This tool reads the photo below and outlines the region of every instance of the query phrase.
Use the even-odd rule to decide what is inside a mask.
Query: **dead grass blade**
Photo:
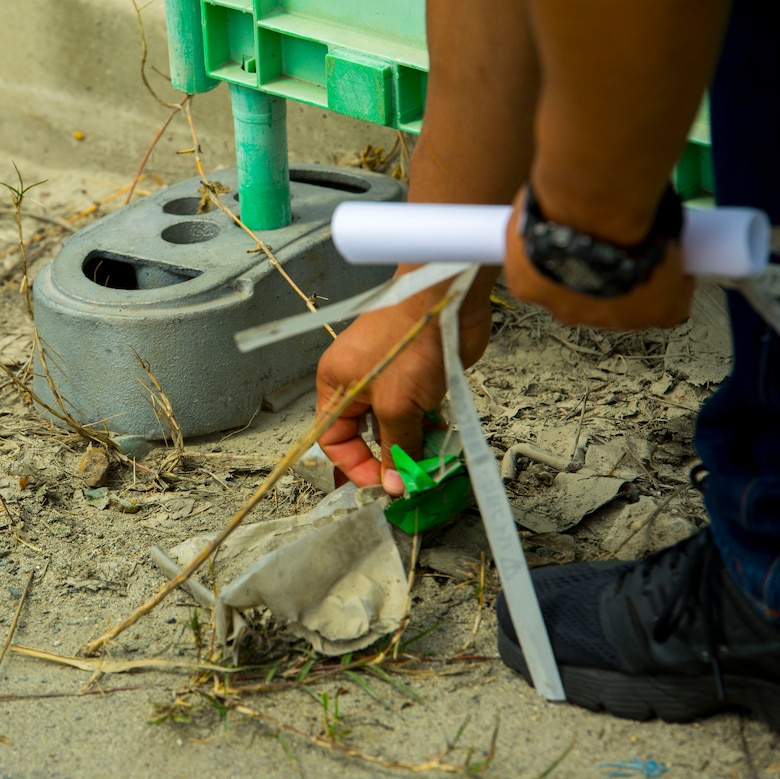
[[[135,191],[137,186],[142,179],[144,171],[153,151],[163,136],[172,121],[182,110],[185,104],[192,99],[192,95],[187,95],[182,101],[174,106],[153,137],[142,159],[135,176],[129,187],[127,196],[125,201],[125,205],[129,204]]]
[[[111,673],[115,674],[141,670],[163,670],[212,671],[220,674],[238,672],[238,668],[234,669],[203,661],[175,660],[156,658],[151,658],[122,661],[113,661],[102,657],[94,658],[62,655],[21,645],[10,644],[10,649],[13,653],[66,666],[93,673],[106,674]]]
[[[129,204],[136,187],[139,182],[148,163],[150,156],[172,121],[192,99],[193,95],[187,95],[178,103],[172,104],[159,97],[149,81],[146,72],[146,67],[148,55],[148,48],[142,14],[143,10],[151,3],[139,6],[136,0],[131,0],[136,13],[141,43],[141,55],[140,70],[141,78],[146,88],[155,100],[163,106],[171,110],[153,137],[139,165],[138,169],[129,189],[125,204]]]
[[[149,92],[161,106],[178,110],[178,106],[170,103],[162,99],[156,92],[148,80],[146,73],[146,66],[148,54],[148,48],[142,16],[142,11],[152,3],[147,3],[143,6],[139,6],[136,0],[131,0],[136,13],[138,23],[141,42],[141,55],[140,72],[143,83]]]
[[[1,664],[9,647],[13,638],[23,606],[25,602],[26,598],[34,576],[34,571],[30,571],[24,588],[19,600],[19,602],[10,626],[8,634],[0,651],[0,664]]]
[[[5,364],[0,363],[0,367],[18,389],[88,441],[95,441],[110,448],[117,448],[109,436],[82,425],[68,411],[67,402],[53,382],[48,366],[48,353],[43,344],[34,321],[28,270],[27,256],[21,219],[23,203],[28,192],[39,184],[25,185],[20,171],[14,165],[18,179],[18,185],[12,185],[1,182],[11,194],[14,213],[13,217],[17,228],[18,244],[23,274],[20,292],[24,294],[27,313],[32,324],[34,354],[37,354],[47,382],[54,398],[57,409],[43,402],[22,379],[21,379]]]
[[[152,372],[148,363],[143,360],[137,352],[133,349],[134,354],[140,365],[148,377],[149,384],[147,384],[138,377],[139,384],[148,392],[148,400],[158,421],[165,443],[171,442],[171,451],[165,458],[160,466],[161,471],[173,471],[180,462],[184,456],[184,442],[182,433],[174,414],[172,405],[157,379]]]
[[[80,424],[72,416],[66,407],[67,401],[54,388],[60,409],[54,407],[47,403],[39,396],[7,366],[0,362],[0,368],[6,375],[14,386],[23,394],[27,396],[36,404],[47,411],[50,415],[59,420],[85,440],[99,443],[111,449],[116,449],[116,445],[108,433],[104,433],[94,428]],[[44,369],[51,388],[53,383],[46,369]],[[40,343],[36,329],[35,343]]]
[[[0,694],[0,701],[14,701],[33,700],[53,698],[60,698],[81,697],[93,695],[97,695],[101,696],[119,692],[130,692],[145,689],[139,685],[115,687],[105,687],[77,690],[79,691],[37,693],[12,693]]]

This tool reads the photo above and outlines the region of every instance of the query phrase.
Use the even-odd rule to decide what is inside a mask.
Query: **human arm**
[[[620,245],[639,243],[647,234],[672,169],[684,147],[686,135],[714,67],[728,10],[727,0],[635,0],[629,4],[616,0],[531,0],[530,14],[543,74],[536,121],[536,150],[531,172],[531,181],[546,218]],[[602,300],[575,293],[543,277],[527,260],[518,232],[525,196],[524,188],[515,198],[515,213],[508,227],[505,272],[510,288],[517,297],[546,306],[562,322],[626,328],[677,324],[686,314],[694,282],[683,275],[680,249],[674,242],[649,282],[618,298]]]
[[[475,1],[428,0],[428,32],[431,68],[424,129],[413,157],[410,201],[434,202],[516,203],[507,234],[506,278],[515,296],[547,306],[562,322],[629,328],[677,323],[685,316],[694,282],[683,275],[679,250],[674,242],[649,282],[628,294],[606,301],[573,293],[541,276],[529,263],[518,235],[518,222],[529,172],[546,217],[609,241],[630,245],[645,238],[715,61],[727,9],[727,0],[531,0],[500,0],[487,6]],[[392,495],[401,491],[397,478],[386,478],[392,469],[389,447],[398,442],[412,457],[420,457],[423,413],[435,407],[445,392],[439,333],[434,322],[320,441],[324,449],[349,478],[361,485],[382,481]],[[435,288],[393,309],[359,318],[324,355],[318,372],[318,398],[320,405],[376,363],[405,328],[442,294]],[[480,357],[489,337],[489,292],[493,277],[484,269],[460,319],[465,366]],[[377,462],[358,435],[358,416],[374,411],[382,441],[382,463]]]
[[[497,0],[486,13],[484,4],[475,1],[427,0],[428,46],[431,60],[424,127],[413,154],[409,198],[412,202],[510,203],[520,183],[527,179],[532,154],[532,121],[538,85],[536,59],[525,16],[524,4],[511,0]],[[438,325],[433,321],[319,441],[325,452],[349,479],[362,486],[381,482],[391,495],[403,491],[389,449],[396,442],[415,458],[421,457],[424,413],[436,409],[447,391]],[[318,406],[323,409],[338,390],[353,382],[379,361],[406,330],[442,296],[447,284],[426,291],[395,307],[359,317],[324,354],[318,367]],[[468,367],[480,357],[488,342],[491,327],[490,294],[498,270],[483,268],[462,307],[460,320],[461,358]],[[360,416],[371,411],[378,421],[382,450],[381,465],[358,435]],[[407,273],[413,266],[400,266],[397,273]],[[495,71],[506,75],[500,80],[493,77]]]

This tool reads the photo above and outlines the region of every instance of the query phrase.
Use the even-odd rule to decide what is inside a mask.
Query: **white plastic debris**
[[[227,539],[217,555],[215,569],[220,588],[214,603],[218,642],[227,648],[239,641],[247,625],[240,612],[265,607],[295,635],[307,639],[316,651],[329,655],[339,655],[364,648],[400,626],[407,604],[407,577],[396,545],[384,515],[385,499],[373,499],[365,505],[356,508],[359,496],[353,485],[346,485],[330,495],[310,514],[266,521],[240,528]],[[184,542],[170,552],[180,566],[186,566],[214,536],[200,536]]]

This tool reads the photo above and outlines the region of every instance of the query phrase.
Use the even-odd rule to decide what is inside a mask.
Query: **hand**
[[[391,447],[398,443],[413,459],[421,459],[422,453],[424,414],[438,408],[447,390],[445,368],[438,322],[432,320],[420,333],[348,408],[321,437],[319,442],[323,450],[346,477],[358,486],[381,484],[390,495],[401,495],[405,488],[393,465]],[[364,314],[342,332],[321,358],[317,374],[318,412],[324,410],[335,394],[367,374],[446,291],[446,285],[422,293],[394,307]],[[474,284],[461,309],[461,357],[467,367],[481,356],[489,340],[491,325],[489,291],[494,274],[486,274],[487,281]],[[377,421],[382,462],[376,459],[360,434],[361,417],[372,412]]]
[[[518,230],[518,220],[524,204],[525,194],[525,190],[515,199],[515,209],[507,229],[507,251],[505,263],[505,277],[512,293],[517,298],[544,306],[564,325],[582,324],[605,328],[638,329],[651,326],[669,327],[684,321],[687,317],[695,282],[693,278],[683,274],[681,251],[677,242],[671,242],[663,262],[654,271],[649,281],[631,290],[628,294],[606,299],[575,292],[545,277],[532,265],[523,249],[523,242]]]

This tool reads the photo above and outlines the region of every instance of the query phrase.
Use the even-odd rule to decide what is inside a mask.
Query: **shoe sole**
[[[724,674],[726,701],[717,700],[713,677],[657,676],[637,676],[604,669],[569,666],[558,666],[568,702],[595,711],[604,711],[621,718],[644,721],[656,718],[669,722],[687,722],[737,708],[747,710],[766,722],[775,732],[780,732],[780,686],[761,679]],[[505,664],[522,675],[528,683],[532,684],[522,651],[499,627],[498,636],[499,654]]]

